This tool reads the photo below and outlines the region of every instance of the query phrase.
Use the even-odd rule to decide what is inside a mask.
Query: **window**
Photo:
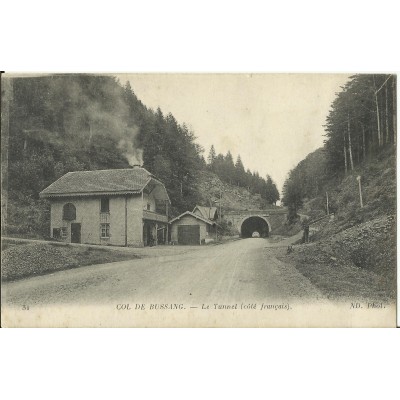
[[[155,211],[160,214],[165,215],[167,215],[167,201],[163,200],[160,200],[156,199],[155,202]]]
[[[109,238],[110,236],[110,224],[108,223],[102,223],[101,225],[100,223],[101,237],[102,238]]]
[[[63,206],[63,220],[70,221],[75,220],[76,218],[76,210],[75,206],[71,203],[68,203]]]
[[[61,238],[62,240],[66,240],[67,238],[67,227],[62,227],[61,230]]]
[[[149,210],[150,212],[151,207],[150,203],[147,203],[147,210]]]
[[[99,211],[104,212],[109,212],[109,198],[101,198],[101,210]]]
[[[53,238],[56,239],[61,239],[61,229],[59,228],[53,228]]]

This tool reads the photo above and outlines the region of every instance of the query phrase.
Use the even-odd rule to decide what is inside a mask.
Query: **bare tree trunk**
[[[380,117],[379,108],[378,97],[375,80],[375,78],[373,75],[374,89],[374,96],[376,108],[377,125],[378,141],[378,146],[381,147],[381,136]]]
[[[348,170],[347,157],[346,144],[346,140],[345,133],[343,132],[344,148],[344,156],[345,170],[346,175]]]
[[[385,143],[389,143],[389,125],[388,108],[388,92],[387,85],[385,85]]]
[[[362,132],[362,137],[363,143],[362,141],[363,157],[364,162],[366,158],[366,151],[365,134],[365,129],[363,124],[361,122]]]
[[[348,116],[348,132],[349,148],[349,152],[350,160],[351,170],[355,170],[354,169],[353,157],[352,152],[351,138],[350,131],[350,122],[349,113]]]
[[[89,147],[90,147],[93,134],[92,129],[92,125],[90,120],[89,123]]]

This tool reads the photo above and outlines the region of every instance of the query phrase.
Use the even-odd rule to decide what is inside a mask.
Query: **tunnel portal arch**
[[[265,217],[259,216],[248,216],[241,221],[240,226],[240,236],[243,238],[251,238],[254,232],[258,232],[260,235],[260,237],[268,237],[271,231],[271,227],[269,221]]]

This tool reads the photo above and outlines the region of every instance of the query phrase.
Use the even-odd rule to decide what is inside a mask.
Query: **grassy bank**
[[[291,263],[330,299],[376,301],[393,301],[396,296],[396,221],[394,216],[383,216],[342,231],[312,244],[295,246],[294,252],[288,255],[282,255],[278,257],[283,261]]]
[[[35,276],[62,270],[83,266],[135,259],[139,257],[133,253],[102,248],[97,248],[81,246],[73,246],[66,244],[61,245],[57,243],[25,243],[9,240],[2,241],[1,265],[1,276],[3,281],[10,281]]]

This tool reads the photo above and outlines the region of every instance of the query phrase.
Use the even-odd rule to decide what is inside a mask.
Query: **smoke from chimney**
[[[133,138],[129,139],[122,138],[119,142],[118,147],[123,151],[125,156],[127,159],[130,166],[141,166],[143,163],[143,150],[141,149],[135,148],[133,145]]]
[[[113,112],[105,110],[102,103],[88,96],[86,88],[81,85],[77,80],[64,78],[66,79],[55,79],[51,81],[54,89],[64,92],[68,101],[74,104],[81,104],[80,109],[76,111],[79,120],[84,120],[88,122],[87,130],[89,144],[95,140],[96,135],[109,135],[118,139],[118,147],[126,158],[131,166],[139,164],[143,165],[143,150],[135,147],[135,141],[140,129],[137,125],[128,125],[127,120],[129,113],[129,109],[123,98],[120,94],[120,90],[112,79],[106,80],[102,83],[104,92],[110,96],[115,104],[115,108]]]

